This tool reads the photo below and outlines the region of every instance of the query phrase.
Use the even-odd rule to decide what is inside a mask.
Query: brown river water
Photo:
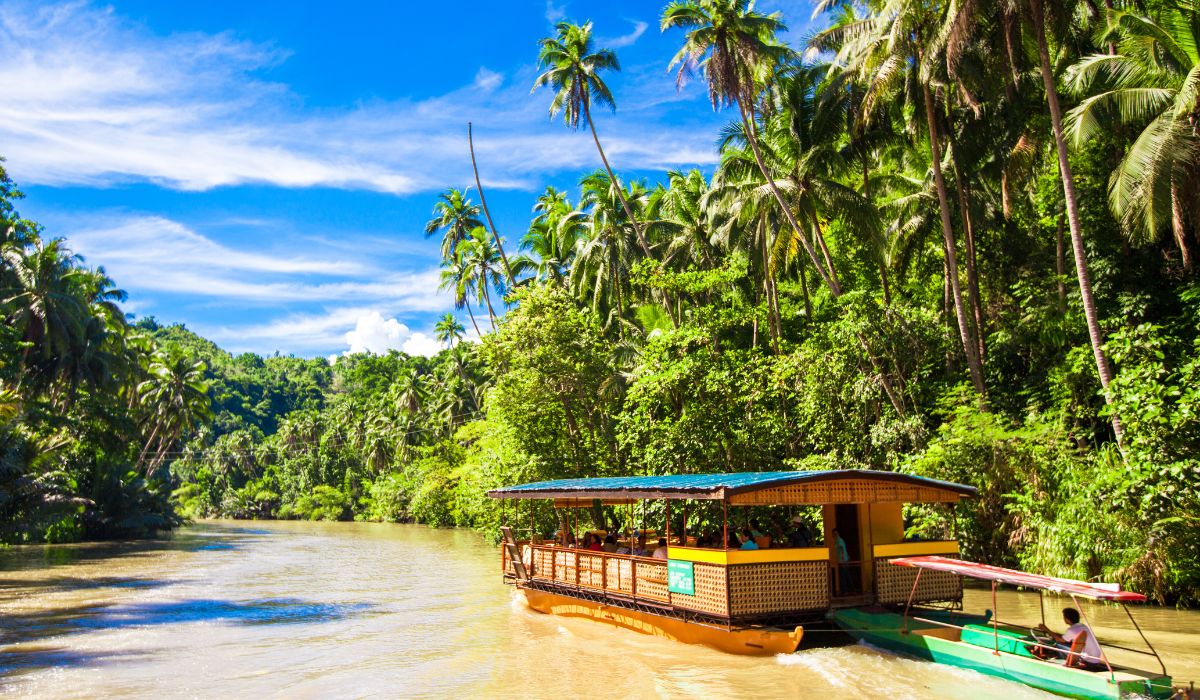
[[[961,670],[903,658],[855,644],[803,649],[795,654],[768,658],[740,657],[616,629],[595,622],[547,616],[528,610],[500,578],[496,551],[475,533],[387,523],[204,522],[157,542],[20,547],[0,551],[0,695],[45,698],[192,697],[283,698],[370,697],[535,698],[587,697],[906,698],[1019,699],[1051,697],[1020,685]],[[1134,613],[1177,680],[1200,680],[1200,612],[1145,608]],[[1100,637],[1129,647],[1141,644],[1119,608],[1088,607]],[[1039,618],[1037,594],[1000,593],[1001,619],[1036,624]],[[968,591],[967,609],[991,607],[990,592]],[[1047,597],[1048,619],[1062,601]]]

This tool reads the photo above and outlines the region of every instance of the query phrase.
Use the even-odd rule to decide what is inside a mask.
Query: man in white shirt
[[[1050,630],[1043,624],[1039,624],[1039,629],[1045,632],[1057,642],[1066,653],[1066,660],[1065,665],[1085,668],[1094,667],[1100,668],[1103,664],[1102,653],[1099,643],[1090,627],[1082,623],[1079,611],[1069,607],[1063,609],[1063,620],[1068,626],[1064,633],[1060,635]]]
[[[652,557],[656,559],[660,559],[664,560],[668,559],[668,553],[667,540],[664,538],[659,538],[657,547],[653,552]]]

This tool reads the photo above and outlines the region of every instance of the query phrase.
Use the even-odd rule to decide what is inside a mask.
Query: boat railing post
[[[1095,634],[1095,628],[1091,624],[1084,609],[1079,603],[1075,595],[1071,593],[1071,597],[1076,607],[1080,611],[1088,630],[1088,634]],[[1101,653],[1101,657],[1110,674],[1110,683],[1115,684],[1115,673],[1108,659],[1103,647],[1100,643],[1098,637],[1096,641]],[[1080,654],[1082,657],[1082,649]]]
[[[1167,675],[1165,665],[1157,652],[1137,623],[1127,605],[1121,603],[1122,610],[1124,609],[1131,622],[1158,662],[1163,675]]]
[[[999,656],[998,639],[998,623],[997,586],[997,581],[991,581],[993,609],[992,622],[994,638],[994,655]]]
[[[922,568],[917,568],[916,576],[906,604],[904,615],[904,626],[901,632],[906,634],[908,633],[909,617],[909,613],[914,600],[915,596],[923,570]]]

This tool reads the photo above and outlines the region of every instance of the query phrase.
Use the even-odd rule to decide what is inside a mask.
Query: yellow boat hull
[[[803,637],[803,627],[798,626],[792,631],[765,628],[729,629],[652,614],[527,588],[522,588],[530,608],[538,612],[569,617],[587,618],[642,633],[666,638],[683,643],[704,645],[727,653],[759,656],[791,653],[797,650]]]

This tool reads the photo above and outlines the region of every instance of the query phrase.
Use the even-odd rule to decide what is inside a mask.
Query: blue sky
[[[129,294],[128,311],[184,324],[230,350],[317,356],[360,350],[433,353],[432,324],[453,302],[438,290],[438,243],[421,232],[439,191],[472,184],[465,132],[468,120],[475,124],[476,151],[490,206],[511,251],[527,225],[535,196],[550,184],[573,191],[580,175],[600,165],[589,136],[548,118],[549,92],[529,93],[536,70],[536,44],[559,18],[594,21],[600,44],[617,50],[624,70],[608,79],[619,105],[616,114],[597,113],[597,126],[615,169],[625,175],[652,178],[668,168],[712,167],[717,129],[733,114],[714,114],[699,82],[678,93],[665,67],[681,42],[681,34],[658,32],[659,2],[464,1],[455,3],[226,1],[0,2],[0,156],[27,196],[19,209],[112,276]],[[791,28],[786,38],[798,46],[810,24],[811,0],[762,0],[759,9],[783,11]]]

